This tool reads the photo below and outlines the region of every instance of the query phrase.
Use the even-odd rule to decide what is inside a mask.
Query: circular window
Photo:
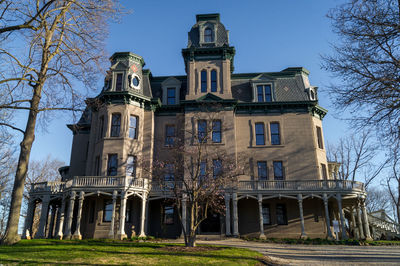
[[[137,75],[133,75],[131,82],[132,86],[137,89],[139,89],[140,80],[138,76]]]

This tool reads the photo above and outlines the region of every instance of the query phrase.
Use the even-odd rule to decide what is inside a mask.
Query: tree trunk
[[[20,145],[20,152],[17,169],[14,181],[13,191],[12,191],[10,208],[7,225],[7,229],[2,244],[10,245],[19,241],[20,237],[18,234],[18,228],[22,201],[26,174],[28,169],[29,159],[33,142],[35,137],[35,129],[39,103],[41,96],[42,86],[41,84],[33,88],[33,96],[31,101],[29,114],[23,139]]]

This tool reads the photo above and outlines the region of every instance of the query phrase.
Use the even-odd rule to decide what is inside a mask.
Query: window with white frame
[[[137,130],[138,124],[138,117],[133,115],[130,115],[129,132],[129,138],[136,139],[137,139],[138,134]]]
[[[136,177],[136,157],[137,156],[129,155],[127,159],[126,166],[126,176],[129,176]]]

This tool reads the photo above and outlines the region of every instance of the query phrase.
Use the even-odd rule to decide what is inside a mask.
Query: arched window
[[[201,73],[201,92],[207,92],[207,72],[206,70],[202,70]]]
[[[217,92],[217,74],[216,70],[212,70],[211,73],[211,92]]]
[[[214,40],[213,32],[211,28],[207,27],[204,31],[204,42],[209,43],[213,42]]]

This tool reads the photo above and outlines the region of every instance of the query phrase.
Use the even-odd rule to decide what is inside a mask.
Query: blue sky
[[[205,13],[220,13],[221,21],[230,32],[230,44],[236,48],[235,69],[234,73],[279,71],[288,67],[303,66],[309,70],[311,84],[319,87],[319,101],[321,106],[330,110],[323,121],[325,142],[334,142],[340,137],[346,134],[347,128],[346,122],[336,119],[342,115],[333,108],[330,98],[327,92],[327,86],[336,80],[329,74],[321,69],[321,54],[327,54],[331,53],[330,43],[337,41],[336,37],[332,32],[330,21],[326,16],[327,11],[344,1],[332,1],[310,0],[297,1],[293,0],[233,1],[206,0],[202,1],[177,0],[161,1],[130,1],[126,0],[121,3],[133,12],[121,18],[120,24],[111,24],[109,37],[107,41],[107,49],[110,55],[115,52],[130,51],[142,56],[153,75],[184,75],[185,71],[181,51],[187,44],[187,33],[195,22],[195,15]],[[31,159],[40,160],[45,159],[48,154],[69,164],[72,140],[72,133],[65,125],[74,122],[72,116],[56,112],[46,131],[38,130],[32,152]]]

